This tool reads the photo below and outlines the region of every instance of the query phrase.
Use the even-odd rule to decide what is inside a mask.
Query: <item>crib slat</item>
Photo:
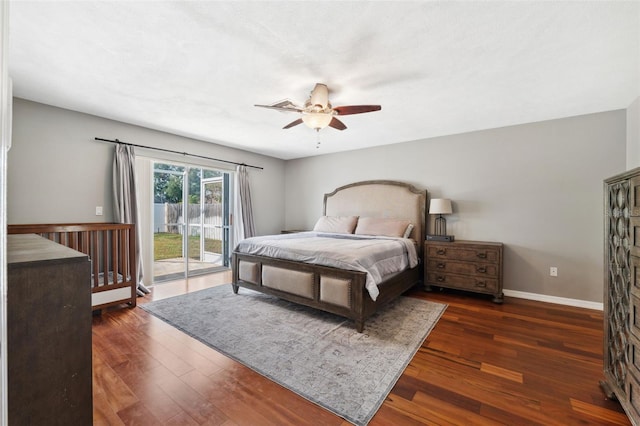
[[[92,259],[92,263],[93,273],[92,272],[93,283],[92,288],[99,288],[99,259],[98,252],[99,254],[98,247],[99,247],[98,242],[99,236],[98,231],[92,230],[94,231],[89,231],[91,234],[91,249],[90,258]]]
[[[119,242],[120,242],[118,251],[119,255],[120,272],[123,278],[122,279],[123,282],[127,281],[128,273],[128,266],[126,262],[125,263],[126,257],[126,234],[124,230],[118,230],[119,238]]]
[[[107,281],[104,282],[114,283],[114,284],[118,282],[118,276],[117,278],[118,268],[118,231],[114,229],[111,233],[112,240],[111,247],[111,271],[105,271],[105,278]],[[111,272],[112,270],[113,278],[112,280],[108,280],[108,272]]]
[[[101,251],[103,259],[102,274],[103,272],[103,286],[108,282],[109,260],[109,253],[108,249],[109,237],[109,230],[104,230],[101,232],[102,236],[102,251]]]
[[[90,231],[86,231],[81,233],[82,239],[81,237],[80,251],[86,254],[89,254],[89,249]]]
[[[70,232],[68,233],[67,234],[68,242],[67,247],[69,247],[73,249],[78,251],[78,233],[76,232]]]

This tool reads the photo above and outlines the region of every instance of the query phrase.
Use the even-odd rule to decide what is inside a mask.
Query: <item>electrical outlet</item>
[[[96,206],[95,213],[96,216],[102,216],[103,214],[103,207],[101,206]]]
[[[558,268],[556,267],[550,267],[550,276],[557,277],[558,275]]]

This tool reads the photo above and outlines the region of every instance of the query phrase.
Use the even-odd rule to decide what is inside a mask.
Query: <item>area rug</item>
[[[408,297],[401,297],[367,320],[363,334],[356,332],[353,321],[246,289],[241,289],[238,295],[232,293],[231,285],[223,285],[138,306],[143,309],[259,373],[356,425],[366,425],[377,411],[408,364],[444,311],[446,305]]]

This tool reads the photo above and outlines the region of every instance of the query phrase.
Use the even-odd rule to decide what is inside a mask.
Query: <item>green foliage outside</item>
[[[154,233],[154,260],[173,259],[182,257],[182,235],[170,233]],[[189,258],[199,260],[200,248],[200,236],[189,236]],[[222,253],[222,244],[221,240],[211,239],[205,239],[205,252]]]
[[[183,199],[183,187],[185,167],[169,164],[156,163],[154,177],[154,203],[182,203]],[[205,169],[189,167],[187,172],[188,176],[188,202],[192,204],[200,204],[201,180],[221,176],[221,172]],[[221,194],[207,194],[207,198],[214,197],[221,198]],[[177,172],[181,174],[173,174],[161,172],[162,171]]]

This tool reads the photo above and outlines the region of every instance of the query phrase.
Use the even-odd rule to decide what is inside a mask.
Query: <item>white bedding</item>
[[[242,241],[236,248],[237,252],[295,261],[366,272],[366,287],[371,297],[375,301],[379,293],[377,286],[387,275],[417,266],[418,260],[414,241],[410,239],[347,234],[337,234],[314,232],[303,232],[302,233],[275,235],[248,238]]]

